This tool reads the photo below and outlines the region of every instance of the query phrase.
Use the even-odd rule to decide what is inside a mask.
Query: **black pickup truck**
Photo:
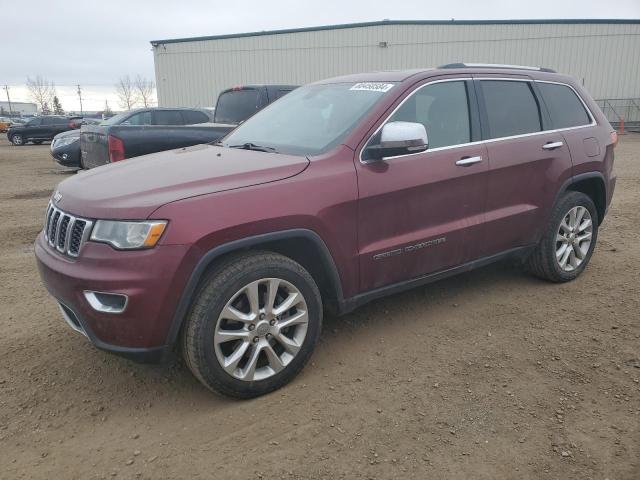
[[[187,117],[182,109],[175,108],[151,109],[123,113],[98,125],[84,125],[80,131],[81,167],[88,169],[121,160],[157,152],[217,141],[249,117],[269,104],[297,87],[289,85],[250,85],[231,88],[220,93],[212,119],[205,123]]]

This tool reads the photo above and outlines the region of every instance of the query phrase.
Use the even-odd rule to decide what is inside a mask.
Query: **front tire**
[[[190,370],[207,388],[224,395],[239,398],[251,398],[276,390],[291,381],[302,369],[310,357],[320,335],[322,319],[322,301],[317,285],[309,273],[300,265],[288,257],[268,252],[252,252],[229,258],[220,264],[201,286],[186,320],[183,336],[183,355]]]
[[[527,261],[528,269],[535,275],[543,279],[554,282],[566,282],[577,278],[584,270],[589,262],[594,250],[597,239],[599,220],[595,205],[590,197],[580,192],[571,191],[564,194],[558,201],[554,207],[548,224],[541,240]]]
[[[25,144],[25,140],[23,136],[20,134],[15,134],[11,137],[11,141],[13,145],[18,146],[22,146]]]

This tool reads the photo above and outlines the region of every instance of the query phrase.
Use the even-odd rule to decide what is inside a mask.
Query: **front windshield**
[[[256,114],[225,137],[221,144],[228,147],[251,144],[272,149],[280,153],[303,155],[317,155],[325,152],[339,144],[365,114],[395,85],[393,83],[344,83],[313,85],[298,88]]]

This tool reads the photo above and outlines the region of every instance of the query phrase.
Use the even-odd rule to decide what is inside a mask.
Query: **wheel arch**
[[[561,193],[568,191],[575,191],[583,193],[590,197],[595,204],[598,216],[598,224],[602,223],[606,213],[607,208],[606,201],[607,196],[604,176],[599,172],[590,172],[584,174],[578,175],[571,178],[565,185]]]
[[[342,285],[338,271],[330,251],[320,236],[312,230],[304,229],[293,229],[244,238],[217,246],[204,253],[192,271],[173,315],[167,338],[167,346],[175,345],[183,325],[185,317],[201,283],[211,270],[222,261],[232,255],[253,250],[266,250],[281,254],[290,258],[299,263],[309,272],[316,282],[321,293],[324,305],[332,312],[339,312],[343,301]]]

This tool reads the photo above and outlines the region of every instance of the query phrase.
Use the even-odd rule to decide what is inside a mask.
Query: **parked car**
[[[151,155],[65,180],[56,189],[46,214],[45,228],[36,240],[35,251],[42,280],[59,304],[67,323],[102,349],[140,360],[158,360],[178,348],[196,377],[209,389],[236,397],[255,397],[285,385],[303,368],[319,338],[324,310],[343,315],[368,301],[507,258],[520,258],[532,273],[553,283],[574,280],[587,267],[615,188],[614,153],[617,135],[579,81],[546,69],[456,65],[434,69],[351,75],[322,81],[299,88],[240,125],[217,145],[203,145]]]
[[[7,137],[15,146],[21,146],[31,141],[35,144],[40,144],[44,141],[50,141],[59,133],[78,128],[80,127],[82,117],[72,117],[48,115],[32,118],[24,124],[11,125],[7,132]]]
[[[0,132],[5,133],[3,132],[7,132],[12,123],[11,119],[3,117],[0,117]]]
[[[207,109],[193,110],[170,108],[138,110],[117,116],[98,126],[82,128],[81,139],[82,165],[87,169],[118,161],[151,153],[216,141],[232,130],[238,124],[296,87],[288,85],[251,85],[224,90],[219,96],[215,110]]]
[[[50,147],[51,155],[56,162],[65,167],[81,168],[80,141],[80,129],[75,129],[58,134],[53,139]],[[95,125],[100,124],[103,120],[88,118],[82,118],[82,125]]]

